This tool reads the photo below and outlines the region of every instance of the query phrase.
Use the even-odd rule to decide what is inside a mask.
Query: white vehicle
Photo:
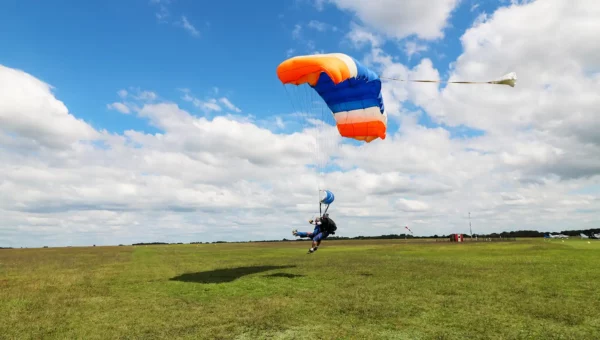
[[[583,233],[580,233],[580,237],[583,239],[600,239],[600,233],[596,234],[592,233],[591,232],[589,236]]]

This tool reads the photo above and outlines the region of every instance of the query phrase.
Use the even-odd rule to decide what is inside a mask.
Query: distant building
[[[464,235],[462,234],[451,234],[450,237],[450,241],[453,242],[463,242],[464,240]]]

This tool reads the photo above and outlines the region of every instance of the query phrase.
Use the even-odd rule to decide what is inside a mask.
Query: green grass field
[[[15,339],[67,338],[94,339],[140,338],[277,339],[600,339],[600,240],[524,240],[514,242],[458,244],[396,240],[326,241],[316,254],[307,255],[308,242],[64,248],[0,250],[0,338]]]

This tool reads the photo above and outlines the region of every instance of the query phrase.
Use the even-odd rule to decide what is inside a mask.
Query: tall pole
[[[471,214],[469,211],[469,221],[470,233],[472,239],[473,236],[471,222]]]

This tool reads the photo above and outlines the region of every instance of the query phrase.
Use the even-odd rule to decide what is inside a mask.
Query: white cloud
[[[226,97],[201,99],[194,97],[189,89],[180,89],[184,94],[182,98],[184,101],[191,102],[195,106],[199,108],[208,113],[213,112],[221,112],[225,110],[234,111],[232,112],[239,113],[243,111],[236,106]],[[218,94],[218,89],[214,89],[214,94]]]
[[[288,57],[295,53],[312,54],[317,54],[320,52],[316,50],[316,45],[314,40],[305,38],[304,35],[304,27],[300,24],[295,24],[292,33],[292,38],[300,43],[301,46],[299,46],[296,48],[291,48],[286,51],[286,54]],[[299,52],[296,50],[302,50]]]
[[[196,37],[200,35],[200,33],[196,28],[195,26],[190,23],[186,16],[181,16],[181,22],[179,22],[180,25],[193,36],[197,36]]]
[[[172,2],[169,0],[150,0],[150,4],[157,7],[157,11],[155,15],[159,23],[165,23],[169,21],[167,20],[170,16],[169,6]]]
[[[135,99],[145,101],[153,101],[157,99],[157,94],[151,91],[141,91],[138,95],[134,97]]]
[[[314,4],[315,8],[319,11],[322,11],[324,9],[324,5],[326,0],[314,0]]]
[[[251,225],[258,222],[279,223],[281,216],[276,219],[260,215],[278,208],[287,209],[294,205],[293,196],[307,191],[301,189],[292,194],[280,183],[268,184],[271,178],[285,179],[288,175],[305,183],[311,175],[301,166],[309,157],[311,138],[304,134],[276,135],[251,123],[219,116],[212,120],[195,118],[172,103],[144,104],[137,113],[165,133],[151,135],[136,131],[128,131],[123,135],[100,135],[101,145],[89,145],[80,140],[87,130],[95,131],[87,125],[78,126],[80,134],[60,150],[24,154],[10,151],[14,146],[1,142],[11,149],[0,149],[0,171],[4,174],[0,192],[0,204],[4,218],[0,222],[0,229],[28,245],[53,238],[53,244],[69,244],[72,232],[91,242],[132,242],[149,238],[165,240],[167,228],[180,234],[174,240],[206,229],[208,224],[217,227],[214,235],[228,238],[228,226],[237,224],[246,239],[253,231],[259,231],[269,237],[273,227]],[[53,104],[47,100],[38,103],[37,130],[50,122],[43,119],[53,114]],[[38,84],[19,84],[24,99],[30,99],[27,94],[52,96],[47,88],[37,89]],[[1,79],[19,85],[18,79],[7,78],[3,73]],[[215,217],[229,211],[237,216]],[[27,74],[17,73],[24,80],[33,80]],[[9,135],[19,128],[11,125],[7,131]],[[27,113],[16,107],[15,115]],[[55,139],[63,138],[67,131],[63,131]],[[2,107],[2,117],[8,112]],[[201,240],[210,236],[198,235]],[[274,176],[273,171],[282,175]]]
[[[566,178],[597,175],[600,170],[599,163],[593,160],[600,158],[600,139],[595,131],[600,130],[600,122],[597,118],[596,109],[600,104],[600,81],[590,71],[597,70],[600,65],[594,55],[600,55],[600,45],[588,43],[594,39],[590,31],[600,30],[600,23],[593,18],[600,16],[600,5],[593,1],[583,1],[568,5],[561,1],[550,0],[503,8],[468,30],[461,39],[465,49],[455,64],[450,80],[492,80],[511,70],[520,76],[516,88],[493,86],[449,86],[440,91],[435,87],[427,87],[427,92],[412,91],[412,98],[429,112],[437,121],[453,125],[463,124],[488,131],[488,145],[502,152],[504,163],[530,175],[554,174]],[[423,62],[418,70],[425,76],[436,76],[430,62]],[[503,144],[503,148],[494,147],[494,143]]]
[[[199,107],[203,108],[202,109],[210,112],[211,111],[222,111],[222,108],[217,104],[217,100],[215,99],[209,99],[209,100],[202,102],[201,101]]]
[[[312,29],[316,30],[320,32],[324,32],[329,30],[334,31],[339,31],[337,27],[320,21],[314,20],[309,21],[309,22],[307,26]]]
[[[179,19],[171,21],[170,19],[171,15],[171,8],[172,0],[150,0],[150,5],[156,7],[155,17],[159,23],[170,23],[174,25],[182,28],[186,31],[191,35],[195,37],[199,37],[201,35],[199,30],[189,20],[186,15],[178,15]],[[210,26],[210,22],[205,22],[206,26]]]
[[[302,30],[302,26],[300,24],[296,24],[292,32],[292,37],[295,39],[299,39],[301,38]]]
[[[98,137],[98,132],[86,123],[70,114],[64,103],[55,98],[51,91],[51,86],[22,71],[0,65],[0,134],[4,142],[16,143],[23,146],[28,145],[38,147],[63,148],[79,140],[92,140]]]
[[[276,126],[281,129],[285,128],[285,123],[284,123],[282,118],[280,117],[275,117],[276,121]]]
[[[397,135],[390,136],[391,142],[365,146],[361,155],[350,151],[343,156],[345,167],[358,166],[373,173],[395,170],[405,173],[426,175],[440,180],[451,188],[461,188],[471,196],[460,199],[458,193],[442,194],[464,203],[456,212],[477,209],[479,215],[486,215],[486,224],[490,229],[496,222],[509,223],[517,228],[527,225],[543,226],[542,220],[560,219],[563,229],[589,227],[600,220],[590,214],[590,204],[596,207],[599,201],[600,140],[594,132],[600,128],[595,112],[600,100],[599,77],[593,73],[598,67],[597,59],[588,58],[600,52],[589,34],[598,23],[592,19],[600,14],[598,4],[591,2],[570,6],[561,1],[547,1],[500,9],[493,16],[481,16],[462,38],[465,50],[455,64],[450,80],[492,80],[512,70],[520,76],[516,87],[448,85],[444,90],[433,84],[415,84],[390,81],[385,83],[382,90],[388,113],[404,126]],[[396,62],[376,44],[366,62],[379,68],[385,77],[408,79],[441,79],[431,60],[425,59],[412,70]],[[452,139],[444,129],[428,130],[414,126],[415,113],[406,111],[398,104],[408,100],[418,103],[438,122],[453,125],[465,125],[485,130],[485,136],[463,140]],[[443,215],[449,212],[446,208],[455,205],[429,198],[427,202]],[[565,209],[561,195],[569,197],[568,202],[580,202],[580,206],[570,205],[573,209]],[[565,221],[568,214],[576,217],[576,222]],[[532,211],[539,211],[539,221],[535,221]],[[590,197],[575,193],[579,191],[591,192]],[[372,155],[395,155],[378,158]],[[528,24],[541,21],[540,26]],[[502,218],[493,215],[503,212]]]
[[[238,113],[241,112],[241,109],[232,104],[230,100],[224,97],[220,97],[222,98],[219,98],[219,102],[226,106],[228,109]]]
[[[402,198],[397,201],[398,208],[404,211],[409,212],[419,212],[426,211],[430,209],[429,205],[427,203],[416,200],[409,200]]]
[[[384,34],[389,37],[400,39],[413,35],[423,39],[435,39],[443,37],[443,29],[447,26],[449,17],[452,11],[458,4],[459,0],[437,0],[433,1],[413,0],[398,1],[396,0],[374,0],[370,1],[354,0],[327,0],[331,3],[334,4],[339,8],[350,12],[354,14],[366,25]]]
[[[149,102],[154,101],[158,99],[158,95],[153,91],[143,90],[138,87],[133,87],[129,87],[129,91],[125,90],[127,89],[122,89],[117,91],[117,95],[122,99],[130,98],[137,101],[142,101]]]
[[[116,110],[124,114],[128,114],[139,109],[139,105],[145,103],[149,103],[158,100],[158,96],[155,92],[146,90],[142,90],[139,88],[133,87],[129,87],[130,91],[123,89],[118,91],[117,94],[120,98],[124,100],[123,102],[115,102],[106,105],[109,110]]]
[[[326,30],[327,28],[327,24],[324,23],[316,20],[312,20],[308,23],[308,27],[316,30],[322,32]]]
[[[131,112],[130,110],[125,104],[117,102],[113,102],[115,103],[107,104],[107,108],[109,109],[113,109],[125,114],[129,114]]]
[[[418,54],[421,52],[427,51],[427,49],[428,49],[426,45],[418,44],[417,42],[411,41],[407,41],[405,44],[404,50],[406,54],[409,58],[410,59],[413,55]]]
[[[382,39],[377,35],[373,33],[361,26],[353,22],[352,22],[350,26],[350,31],[346,34],[346,38],[350,40],[356,48],[364,47],[367,43],[374,47],[378,47],[382,43]]]

